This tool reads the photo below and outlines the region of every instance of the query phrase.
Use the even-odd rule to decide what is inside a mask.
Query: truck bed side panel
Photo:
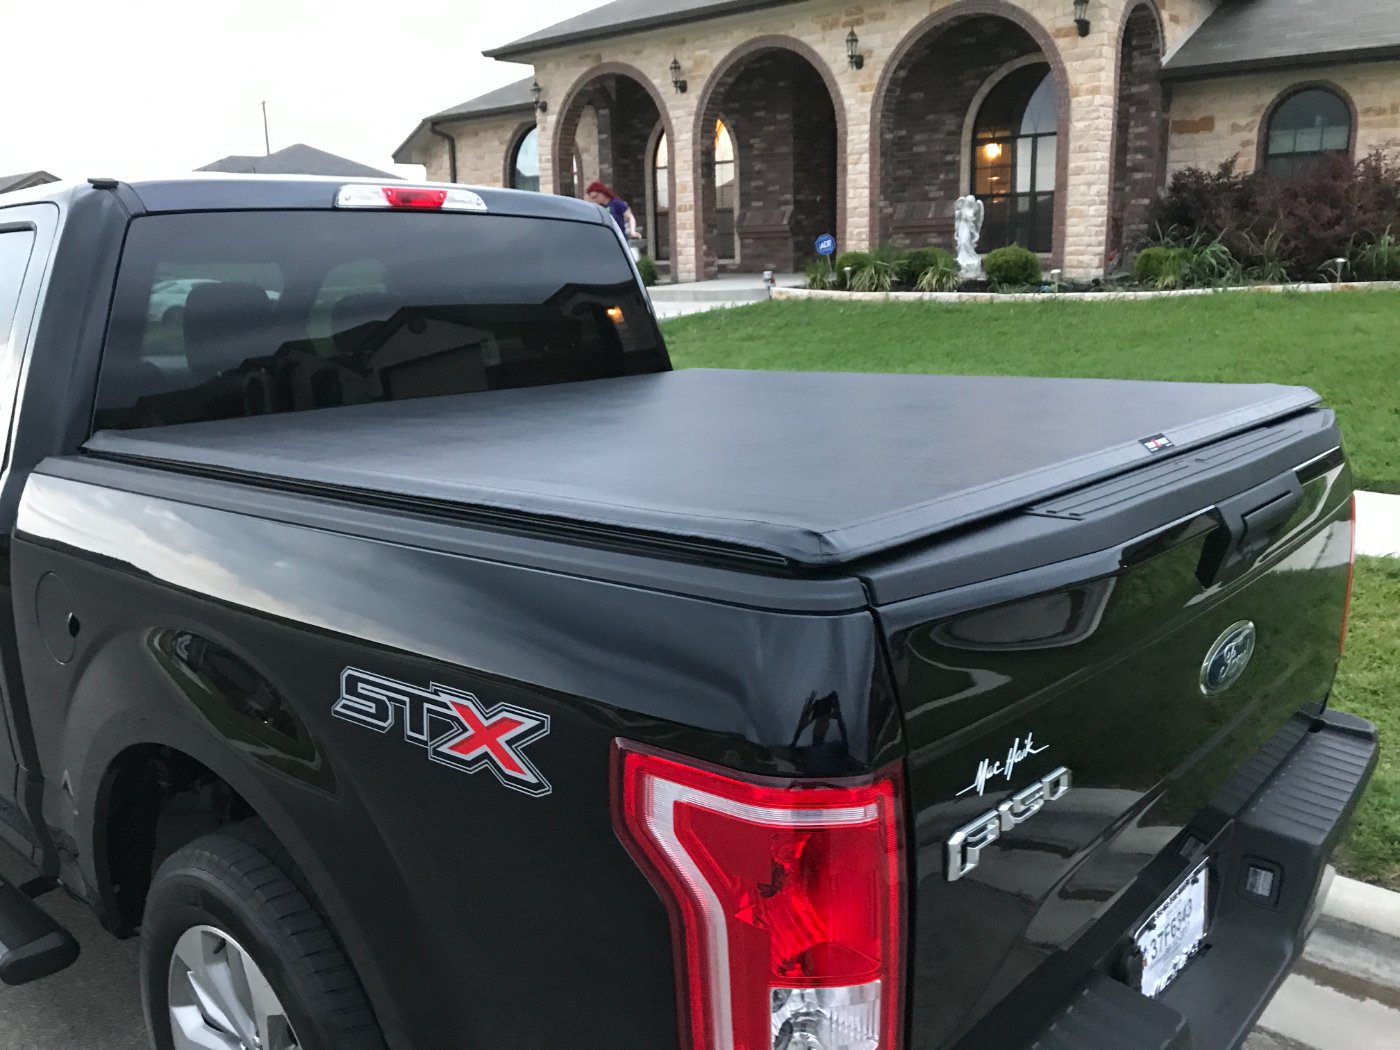
[[[20,638],[47,788],[45,817],[77,852],[74,875],[101,890],[104,873],[92,861],[108,764],[128,748],[160,743],[190,753],[223,777],[266,819],[307,872],[383,1012],[392,1001],[401,1046],[552,1048],[571,1038],[586,1016],[597,1046],[665,1050],[677,1039],[669,927],[663,906],[611,830],[608,767],[611,739],[622,735],[769,773],[865,769],[896,734],[870,613],[812,616],[773,613],[374,541],[39,475],[30,480],[13,553]],[[548,790],[515,791],[485,767],[468,773],[433,759],[428,743],[442,741],[441,722],[414,742],[405,709],[384,733],[331,716],[351,667],[420,694],[473,695],[486,712],[507,705],[548,721],[548,731],[522,748]],[[82,623],[75,641],[66,633],[66,608]]]

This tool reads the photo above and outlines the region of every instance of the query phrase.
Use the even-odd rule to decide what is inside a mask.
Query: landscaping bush
[[[853,275],[867,265],[871,257],[870,253],[866,251],[848,251],[841,253],[835,257],[835,267],[839,286],[845,287],[845,271],[849,268]]]
[[[1354,268],[1358,276],[1365,280],[1380,281],[1400,281],[1400,240],[1388,228],[1384,234],[1362,247],[1358,253]]]
[[[651,257],[644,255],[637,260],[637,267],[644,285],[648,287],[654,286],[658,280],[658,271],[655,262]]]
[[[892,289],[897,266],[889,260],[870,256],[862,265],[852,271],[849,283],[849,290],[857,292],[887,292]]]
[[[901,255],[897,264],[897,276],[900,283],[907,287],[914,287],[926,273],[932,270],[946,271],[950,269],[955,272],[958,270],[954,255],[947,250],[935,247],[926,247],[909,250]]]
[[[1400,164],[1376,153],[1356,163],[1343,156],[1321,158],[1310,170],[1285,178],[1239,173],[1233,159],[1213,172],[1190,168],[1176,173],[1150,215],[1159,241],[1176,242],[1195,237],[1222,244],[1252,278],[1262,280],[1316,280],[1336,258],[1352,256],[1354,246],[1373,243],[1390,227],[1400,226]]]
[[[1020,246],[1009,246],[992,251],[984,257],[983,266],[989,280],[1000,287],[1038,285],[1043,277],[1039,259],[1034,253]]]
[[[1143,249],[1137,256],[1134,267],[1134,278],[1139,284],[1157,286],[1166,272],[1174,272],[1180,267],[1177,258],[1181,249],[1164,245],[1157,245]]]
[[[945,252],[934,264],[923,271],[916,280],[915,289],[921,292],[943,292],[956,291],[962,283],[961,269],[954,256]]]
[[[805,287],[809,289],[830,290],[837,285],[839,274],[833,273],[831,261],[827,258],[823,258],[808,263],[804,271]]]

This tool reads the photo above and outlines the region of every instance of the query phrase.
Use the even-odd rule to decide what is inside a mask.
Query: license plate
[[[1203,862],[1175,889],[1171,895],[1139,929],[1133,938],[1143,966],[1140,989],[1147,997],[1156,997],[1175,979],[1200,948],[1205,939],[1209,876],[1207,865]]]

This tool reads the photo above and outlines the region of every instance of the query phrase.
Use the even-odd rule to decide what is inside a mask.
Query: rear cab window
[[[148,215],[133,220],[122,256],[100,373],[94,424],[97,429],[126,429],[637,374],[669,369],[665,347],[623,248],[605,226],[563,220],[475,214],[327,211],[264,211]]]

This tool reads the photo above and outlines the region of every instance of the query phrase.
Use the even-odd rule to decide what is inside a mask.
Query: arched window
[[[669,259],[670,228],[669,175],[669,152],[667,135],[663,130],[658,137],[653,160],[652,219],[650,225],[650,253],[655,260],[664,261]]]
[[[728,260],[736,260],[738,256],[736,221],[738,184],[737,180],[735,143],[729,130],[722,119],[716,121],[714,146],[715,170],[717,245],[730,250],[726,253],[722,252],[721,257]]]
[[[1333,91],[1323,88],[1307,88],[1292,94],[1274,109],[1267,127],[1265,170],[1269,175],[1287,177],[1310,170],[1325,156],[1350,154],[1353,117],[1348,104]]]
[[[511,165],[511,188],[522,190],[538,191],[540,187],[540,174],[538,150],[539,133],[537,128],[533,128],[520,138],[515,147]]]
[[[983,251],[1016,243],[1038,253],[1052,250],[1057,151],[1058,107],[1054,80],[1047,65],[1035,64],[1014,71],[997,84],[987,96],[977,116],[973,134],[972,183],[973,193],[985,203],[986,213],[980,241]]]

